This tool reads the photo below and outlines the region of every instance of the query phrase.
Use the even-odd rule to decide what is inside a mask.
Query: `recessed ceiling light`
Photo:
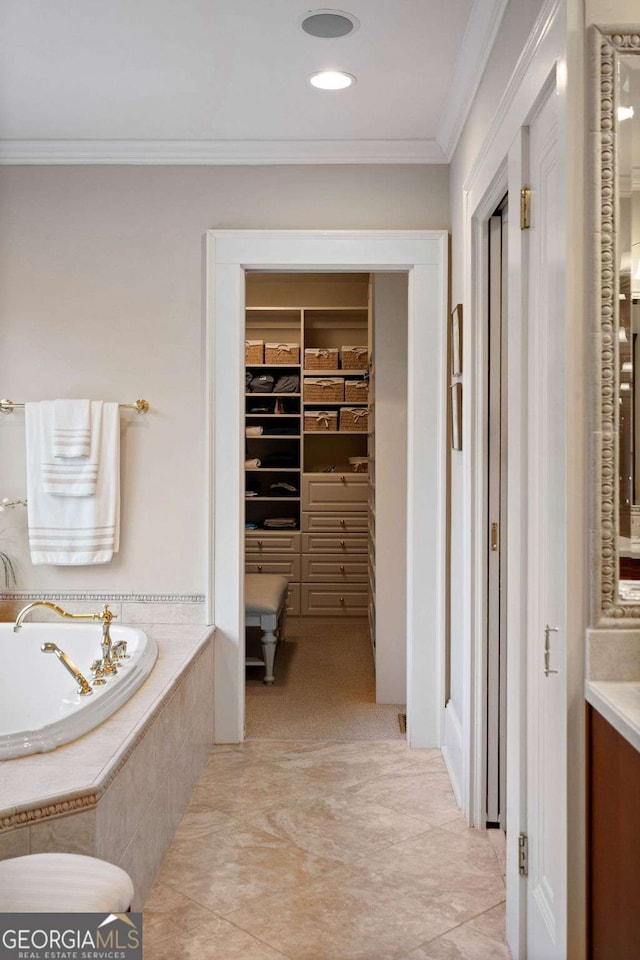
[[[339,10],[321,9],[305,13],[299,21],[302,30],[311,36],[318,38],[331,39],[341,38],[350,34],[357,30],[359,26],[359,20],[351,14]]]
[[[356,79],[353,75],[339,71],[327,70],[313,74],[308,78],[310,83],[315,87],[324,90],[340,90],[348,87],[355,83]]]

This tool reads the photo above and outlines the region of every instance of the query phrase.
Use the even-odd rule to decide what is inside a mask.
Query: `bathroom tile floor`
[[[145,960],[410,960],[510,960],[504,938],[503,836],[468,829],[457,807],[439,750],[409,750],[401,739],[312,739],[307,736],[294,739],[249,739],[243,745],[214,747],[144,907]]]

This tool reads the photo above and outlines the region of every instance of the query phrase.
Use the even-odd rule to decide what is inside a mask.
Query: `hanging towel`
[[[40,467],[45,459],[45,432],[43,428],[42,403],[25,403],[26,427],[28,522],[31,559],[34,564],[84,565],[110,562],[119,547],[120,501],[119,485],[120,433],[118,403],[92,401],[92,415],[94,403],[102,407],[102,420],[95,496],[60,496],[44,492]]]
[[[54,400],[53,442],[53,455],[57,458],[86,458],[90,456],[91,434],[91,412],[89,399],[81,400]]]
[[[56,419],[56,404],[60,401],[41,401],[39,405],[40,447],[42,454],[42,483],[44,492],[56,496],[67,496],[76,497],[95,496],[98,472],[98,462],[100,453],[102,416],[103,406],[101,401],[89,402],[91,443],[88,457],[58,458],[55,453]]]

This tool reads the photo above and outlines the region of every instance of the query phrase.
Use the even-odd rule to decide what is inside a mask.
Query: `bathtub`
[[[33,623],[26,621],[18,632],[13,632],[13,623],[0,623],[0,761],[52,750],[81,736],[99,725],[129,699],[148,676],[157,658],[157,645],[143,631],[132,627],[111,625],[111,636],[114,643],[121,640],[127,641],[129,658],[118,667],[118,674],[102,686],[92,687],[91,695],[81,696],[73,679],[53,654],[41,652],[42,643],[52,642],[63,650],[87,679],[91,680],[90,664],[101,655],[100,648],[102,633],[100,624]]]

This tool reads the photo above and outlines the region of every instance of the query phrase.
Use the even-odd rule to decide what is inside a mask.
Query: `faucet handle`
[[[109,608],[109,604],[105,603],[101,614],[100,619],[109,624],[113,619],[117,619],[117,615],[113,614]]]
[[[106,681],[101,659],[98,659],[93,661],[90,668],[93,675],[92,685],[97,686],[103,685],[108,681]]]

